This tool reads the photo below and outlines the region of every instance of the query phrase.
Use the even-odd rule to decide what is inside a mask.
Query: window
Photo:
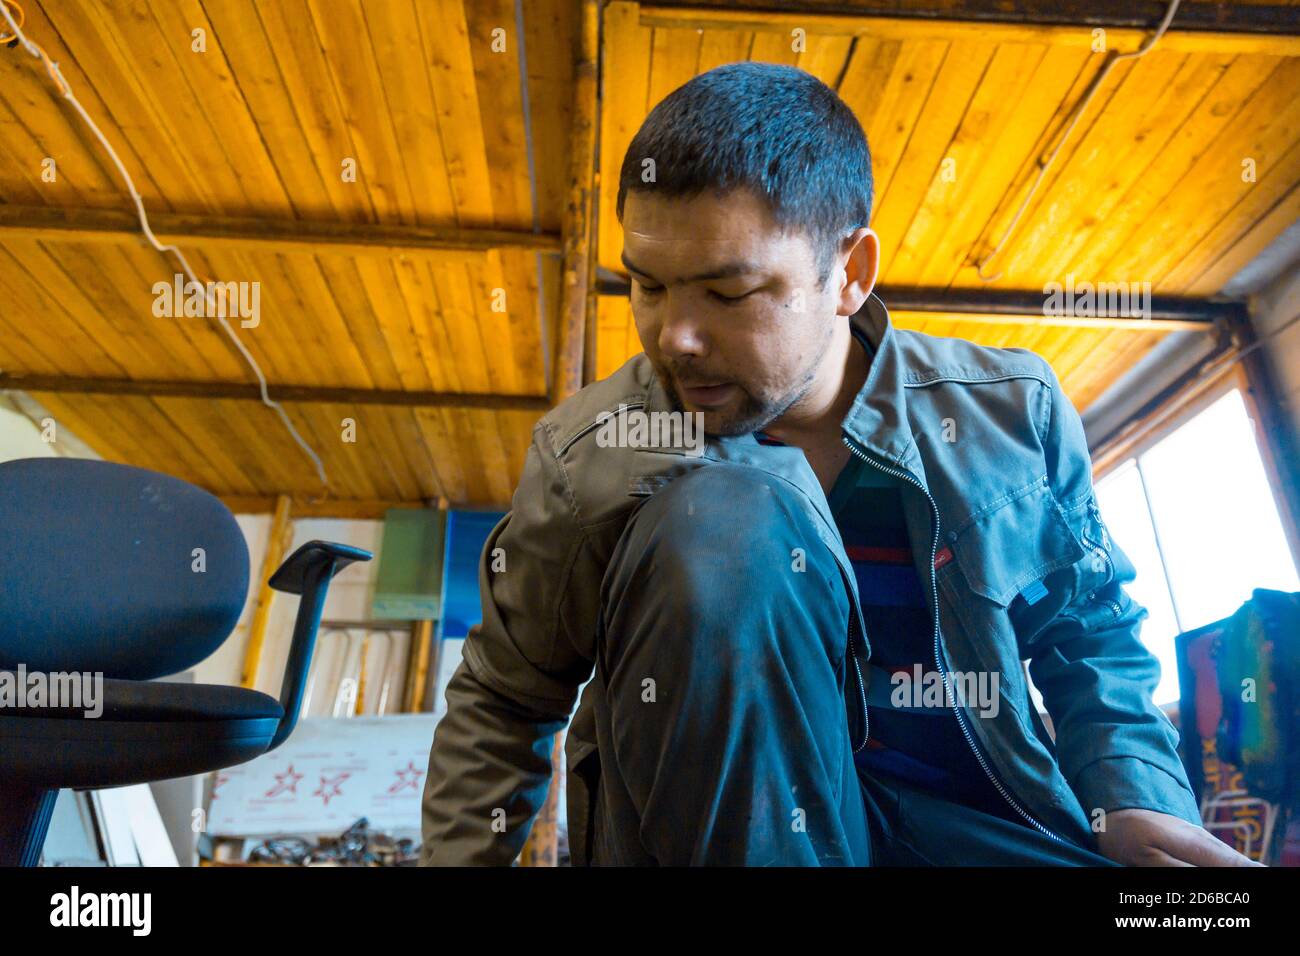
[[[1174,639],[1177,634],[1228,617],[1259,588],[1300,591],[1300,581],[1241,391],[1234,388],[1153,444],[1116,467],[1095,484],[1101,511],[1115,541],[1135,565],[1138,577],[1127,589],[1132,597],[1148,609],[1150,616],[1143,626],[1142,638],[1161,663],[1162,677],[1154,698],[1158,705],[1176,701],[1179,695]]]

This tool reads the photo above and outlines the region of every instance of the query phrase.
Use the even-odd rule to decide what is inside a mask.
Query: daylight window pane
[[[1161,678],[1154,694],[1156,704],[1170,703],[1180,699],[1175,650],[1175,638],[1179,630],[1139,474],[1134,461],[1129,461],[1097,483],[1097,496],[1102,515],[1113,541],[1128,557],[1136,569],[1136,579],[1125,587],[1131,598],[1146,608],[1149,614],[1140,631],[1141,639],[1161,663]]]
[[[1256,587],[1300,591],[1300,583],[1242,397],[1238,390],[1233,390],[1140,456],[1140,462],[1182,627],[1189,630],[1232,615]]]

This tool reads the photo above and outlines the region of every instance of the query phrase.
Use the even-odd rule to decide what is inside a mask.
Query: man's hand
[[[1204,829],[1175,816],[1149,810],[1129,808],[1107,812],[1105,816],[1105,830],[1097,835],[1101,855],[1121,864],[1132,866],[1262,866],[1232,849]]]

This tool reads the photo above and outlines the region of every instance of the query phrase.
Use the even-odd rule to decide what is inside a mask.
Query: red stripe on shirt
[[[879,546],[848,545],[845,549],[848,556],[851,560],[878,563],[910,564],[912,560],[911,548]]]

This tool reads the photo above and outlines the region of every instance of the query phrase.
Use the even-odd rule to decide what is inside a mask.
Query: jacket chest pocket
[[[1000,672],[1006,694],[1019,708],[1029,705],[1021,664],[1032,636],[1067,604],[1073,585],[1069,572],[1051,576],[1077,563],[1085,554],[1046,482],[1042,479],[1009,495],[980,512],[948,538],[954,559],[939,580],[961,625],[973,656],[983,668]]]
[[[1016,597],[1023,594],[1026,604],[1033,605],[1046,597],[1038,588],[1047,576],[1080,560],[1085,552],[1072,532],[1061,509],[1044,478],[1016,492],[977,515],[961,529],[950,536],[952,550],[963,579],[971,592],[1003,609],[1008,608]]]

